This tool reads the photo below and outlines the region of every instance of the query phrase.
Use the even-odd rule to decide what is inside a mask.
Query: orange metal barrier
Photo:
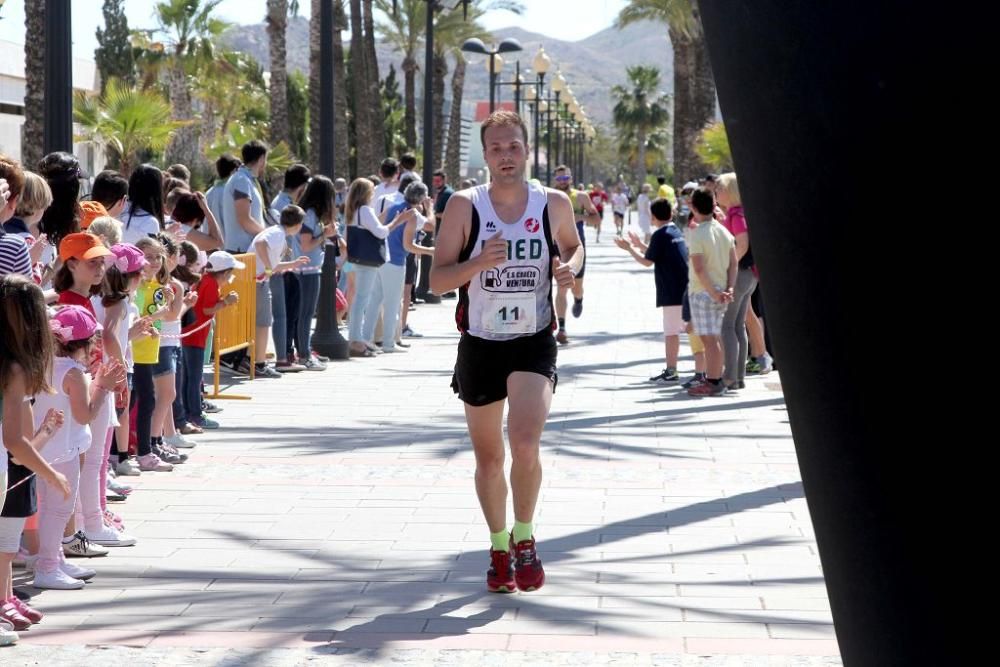
[[[235,306],[220,310],[215,317],[213,350],[214,362],[214,390],[210,397],[216,399],[233,399],[250,400],[250,396],[220,393],[221,356],[239,350],[249,348],[250,366],[250,379],[254,380],[255,368],[253,362],[255,358],[256,270],[256,253],[247,253],[234,256],[246,265],[243,270],[233,270],[234,282],[220,288],[224,295],[233,290],[238,294],[239,300]]]

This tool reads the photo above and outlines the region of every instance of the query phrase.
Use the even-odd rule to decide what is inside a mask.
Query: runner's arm
[[[571,266],[574,273],[579,273],[584,260],[584,250],[575,223],[573,209],[568,197],[563,193],[555,191],[549,191],[548,200],[553,238],[560,251],[560,257],[561,261]]]

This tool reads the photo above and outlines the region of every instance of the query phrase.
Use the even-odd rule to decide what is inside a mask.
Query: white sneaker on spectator
[[[32,584],[35,588],[44,589],[69,590],[80,589],[85,586],[85,582],[79,579],[73,578],[62,571],[58,569],[53,572],[47,573],[36,572]]]
[[[313,358],[310,358],[303,363],[303,365],[307,371],[323,371],[327,369],[326,365]]]
[[[108,547],[119,547],[132,546],[136,544],[136,539],[123,533],[112,526],[106,525],[95,531],[85,531],[85,535],[90,542]]]
[[[108,553],[108,549],[102,546],[92,543],[82,531],[77,531],[74,535],[71,541],[62,543],[63,552],[66,557],[89,557],[106,556]]]
[[[401,332],[402,337],[411,338],[420,338],[424,336],[418,333],[414,330],[408,325]]]
[[[0,646],[10,646],[16,644],[19,639],[19,635],[14,630],[12,624],[6,620],[0,619]]]
[[[128,457],[120,460],[116,466],[116,471],[119,476],[138,476],[142,473],[138,462],[135,457]]]
[[[75,579],[83,580],[87,580],[93,577],[97,574],[96,570],[88,568],[81,567],[64,560],[59,564],[59,569],[65,574]]]
[[[176,448],[193,448],[199,443],[186,437],[178,432],[171,436],[164,436],[164,443],[172,446]]]

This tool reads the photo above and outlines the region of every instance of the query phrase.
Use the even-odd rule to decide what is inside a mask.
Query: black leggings
[[[137,404],[137,414],[135,428],[137,436],[137,452],[140,457],[151,453],[151,442],[152,418],[155,406],[155,391],[153,377],[153,371],[157,364],[146,364],[134,363],[132,402]]]

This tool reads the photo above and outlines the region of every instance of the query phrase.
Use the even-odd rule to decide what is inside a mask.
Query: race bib
[[[535,297],[534,293],[491,293],[486,296],[486,303],[484,304],[482,325],[484,330],[497,334],[536,334],[536,318]]]

